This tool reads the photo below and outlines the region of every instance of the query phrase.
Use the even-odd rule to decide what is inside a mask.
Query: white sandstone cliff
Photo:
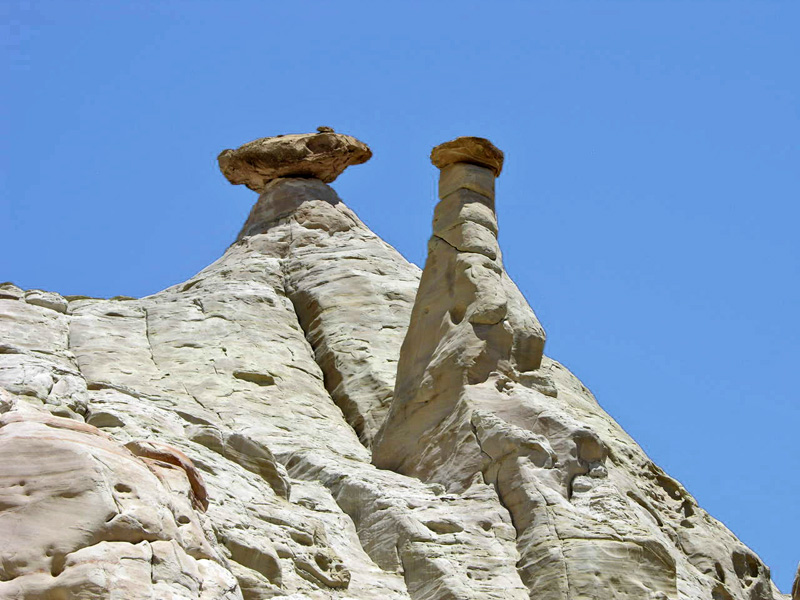
[[[501,167],[457,144],[436,165],[455,173],[451,188],[443,187],[424,275],[365,226],[318,175],[331,182],[345,167],[368,159],[362,143],[326,130],[314,135],[276,138],[223,154],[239,179],[262,192],[236,241],[220,259],[187,281],[145,298],[91,299],[0,285],[0,538],[0,599],[183,599],[342,598],[386,600],[570,599],[773,600],[781,599],[760,559],[697,505],[685,489],[654,465],[566,368],[543,355],[544,330],[502,267],[491,195],[487,187]]]

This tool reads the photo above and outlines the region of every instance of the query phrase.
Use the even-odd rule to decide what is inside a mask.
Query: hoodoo
[[[329,185],[350,165],[364,163],[372,154],[364,143],[323,126],[315,133],[264,138],[219,155],[220,170],[230,180],[260,194],[237,238],[222,257],[186,281],[142,299],[67,296],[0,283],[0,541],[0,599],[38,599],[313,600],[782,600],[761,560],[699,506],[681,485],[658,468],[565,367],[544,355],[545,333],[530,306],[505,272],[498,243],[494,182],[503,167],[503,154],[487,140],[466,136],[435,147],[430,159],[442,171],[426,265],[423,273],[365,226]]]
[[[467,485],[478,471],[474,465],[482,459],[479,446],[474,443],[469,421],[455,418],[465,388],[485,383],[491,376],[500,387],[522,380],[550,393],[556,393],[545,374],[537,371],[541,364],[546,334],[535,315],[503,268],[497,237],[498,227],[495,212],[495,177],[502,169],[503,153],[484,138],[462,137],[436,147],[431,154],[432,162],[440,168],[439,201],[434,211],[433,234],[428,245],[428,255],[400,356],[393,404],[374,448],[375,464],[428,479],[443,468],[442,460],[461,473],[454,480],[446,476],[441,482],[449,487]],[[443,446],[454,450],[451,456],[442,455]],[[435,456],[434,463],[423,457],[428,454]]]
[[[433,148],[431,160],[441,171],[428,255],[401,351],[392,405],[372,448],[375,465],[441,485],[453,494],[468,494],[472,486],[490,484],[515,525],[519,575],[533,598],[696,598],[771,597],[768,570],[716,523],[701,515],[695,502],[677,482],[663,474],[601,409],[586,389],[559,364],[543,356],[545,336],[539,321],[503,268],[497,237],[494,178],[502,169],[503,153],[483,138],[462,137]],[[719,553],[721,541],[739,549]],[[739,563],[751,565],[743,576]]]

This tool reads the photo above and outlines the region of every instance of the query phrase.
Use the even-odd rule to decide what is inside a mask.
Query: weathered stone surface
[[[454,163],[444,168],[441,172],[438,189],[439,198],[444,199],[449,195],[460,190],[470,190],[485,197],[484,202],[489,204],[493,210],[494,205],[495,185],[495,177],[490,168],[466,163]]]
[[[237,585],[209,536],[203,516],[192,507],[192,487],[185,471],[160,462],[143,462],[104,432],[77,420],[55,417],[20,400],[1,389],[2,403],[0,418],[0,462],[3,466],[0,492],[0,598],[151,598],[155,597],[227,599],[242,598]],[[153,564],[158,565],[157,576],[150,572]]]
[[[487,139],[478,137],[464,136],[438,145],[431,151],[431,161],[437,168],[442,169],[454,163],[469,163],[490,169],[495,177],[500,175],[505,155]]]
[[[468,425],[469,415],[460,411],[458,407],[464,386],[484,383],[495,371],[514,381],[519,381],[520,372],[537,370],[541,362],[545,336],[540,324],[504,271],[497,242],[497,223],[494,213],[494,174],[490,169],[462,162],[448,164],[441,173],[440,200],[434,212],[434,231],[406,337],[402,347],[392,408],[379,434],[372,457],[376,465],[436,481],[456,489],[468,485],[478,471],[473,464],[481,459],[480,447],[463,443],[462,436],[471,437]],[[457,441],[443,442],[443,424],[448,422]],[[433,473],[443,468],[448,469],[448,475],[438,478]],[[459,475],[452,472],[452,468],[464,469]],[[492,146],[487,140],[482,147]]]
[[[499,502],[511,514],[519,556],[518,571],[532,598],[772,598],[776,592],[762,563],[726,530],[703,513],[680,485],[662,473],[600,408],[588,391],[559,364],[543,356],[544,332],[520,293],[507,277],[493,245],[464,240],[490,240],[497,234],[490,169],[457,162],[446,165],[441,174],[440,203],[434,212],[434,233],[400,357],[393,403],[372,447],[375,465],[442,485],[455,495],[469,489],[477,477],[496,488]]]
[[[143,299],[64,297],[65,312],[26,300],[26,292],[11,284],[0,284],[0,386],[9,391],[0,395],[0,539],[10,539],[2,527],[18,518],[36,531],[1,548],[0,598],[33,598],[184,598],[438,600],[584,599],[779,600],[765,566],[725,528],[705,513],[679,484],[664,474],[599,406],[589,391],[560,364],[542,355],[544,332],[524,298],[505,273],[496,239],[492,171],[479,165],[452,163],[450,188],[436,208],[429,260],[424,275],[366,227],[329,186],[311,177],[281,177],[268,183],[235,242],[219,260],[185,282]],[[374,467],[370,447],[397,471]],[[29,461],[4,460],[5,454],[33,456]]]
[[[60,295],[56,293],[39,290],[28,290],[24,295],[24,299],[27,303],[48,308],[57,312],[65,313],[67,308],[67,301]]]
[[[323,127],[316,134],[295,134],[264,138],[252,141],[234,150],[228,149],[219,154],[218,160],[221,171],[232,184],[244,184],[253,191],[262,192],[267,184],[274,179],[284,177],[302,177],[315,178],[327,183],[334,181],[348,166],[362,164],[371,158],[372,154],[367,145],[350,136],[334,133],[332,129]]]
[[[10,282],[4,282],[0,284],[0,299],[4,299],[19,300],[24,298],[24,290]]]
[[[192,504],[199,510],[206,511],[208,507],[208,497],[206,488],[202,477],[190,459],[182,452],[165,444],[146,440],[135,440],[127,443],[125,447],[137,456],[145,460],[147,464],[161,464],[172,465],[183,470],[186,477],[190,484]],[[114,422],[112,426],[116,426],[123,421]]]

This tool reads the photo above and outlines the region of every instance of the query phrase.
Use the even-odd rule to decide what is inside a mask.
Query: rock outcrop
[[[218,157],[220,170],[232,184],[244,184],[251,189],[260,193],[270,181],[283,177],[302,177],[315,178],[325,183],[333,182],[349,165],[362,164],[370,159],[372,154],[368,146],[353,137],[336,133],[329,127],[319,127],[317,134],[294,134],[258,139],[233,150],[224,150]]]
[[[545,335],[538,320],[502,267],[494,208],[494,177],[502,168],[502,154],[486,140],[459,138],[433,149],[432,162],[442,168],[428,256],[400,356],[393,404],[372,448],[374,464],[445,486],[452,493],[464,493],[473,485],[492,484],[514,523],[519,554],[518,571],[532,598],[624,598],[731,597],[771,598],[769,571],[728,533],[700,512],[691,496],[676,482],[661,472],[599,407],[584,388],[559,365],[542,357]],[[718,552],[720,544],[734,551]]]
[[[240,599],[236,582],[218,548],[209,522],[202,513],[207,506],[203,481],[188,458],[178,451],[163,445],[157,453],[136,450],[153,447],[151,442],[129,444],[128,449],[99,429],[81,421],[55,416],[0,389],[0,458],[4,485],[0,491],[0,530],[3,541],[0,552],[3,576],[0,580],[0,598],[71,598],[150,597],[227,600]]]
[[[219,260],[185,282],[146,298],[93,299],[0,285],[0,519],[0,598],[144,598],[457,600],[565,599],[779,600],[766,567],[723,526],[704,512],[680,484],[661,471],[599,406],[589,391],[563,366],[543,355],[545,333],[523,296],[505,273],[497,240],[493,182],[502,167],[502,153],[481,138],[463,138],[438,147],[431,158],[443,170],[428,260],[423,273],[370,231],[325,183],[366,156],[355,139],[329,132],[272,138],[219,161],[227,177],[262,192],[235,242]],[[312,143],[321,136],[330,152]]]

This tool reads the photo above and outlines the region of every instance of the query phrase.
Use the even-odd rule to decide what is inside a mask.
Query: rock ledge
[[[331,128],[321,127],[317,133],[283,135],[258,139],[243,145],[235,150],[227,149],[218,155],[219,169],[232,184],[243,184],[252,190],[261,193],[269,182],[279,177],[301,177],[316,178],[326,183],[334,181],[348,166],[365,163],[373,154],[367,145],[353,137],[333,132]]]
[[[471,163],[492,170],[495,177],[500,176],[505,154],[485,138],[467,136],[463,136],[436,146],[431,153],[431,161],[437,168],[442,169],[452,164],[459,162]]]

